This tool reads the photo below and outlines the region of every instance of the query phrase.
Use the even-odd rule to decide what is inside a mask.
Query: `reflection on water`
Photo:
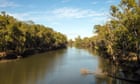
[[[18,61],[6,63],[1,63],[0,66],[0,84],[133,84],[124,81],[118,80],[108,77],[99,77],[94,75],[90,75],[84,76],[80,74],[80,69],[85,68],[89,69],[94,71],[98,69],[106,69],[104,68],[110,69],[110,67],[105,60],[101,58],[94,55],[94,54],[88,52],[92,52],[93,51],[87,51],[82,49],[70,48],[69,48],[67,49],[58,50],[54,51],[50,51],[45,53],[32,56]]]
[[[63,55],[66,50],[58,50],[57,52],[53,51],[37,55],[29,57],[30,58],[27,58],[19,60],[19,61],[0,64],[0,84],[37,84],[38,80],[42,80],[46,75],[49,75],[55,67],[56,64],[55,63],[59,61],[60,63],[62,59],[63,61]]]

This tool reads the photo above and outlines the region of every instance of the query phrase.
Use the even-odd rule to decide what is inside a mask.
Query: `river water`
[[[103,77],[92,74],[86,75],[82,75],[80,72],[81,69],[87,69],[91,71],[96,71],[100,69],[102,69],[103,66],[107,66],[109,65],[105,65],[105,63],[104,59],[100,58],[101,57],[95,55],[91,53],[86,50],[82,49],[78,49],[73,47],[72,48],[68,47],[70,48],[53,51],[49,51],[45,53],[34,55],[26,58],[11,62],[3,63],[0,64],[0,84],[132,84],[134,83],[125,82],[127,81],[118,80],[108,77]]]

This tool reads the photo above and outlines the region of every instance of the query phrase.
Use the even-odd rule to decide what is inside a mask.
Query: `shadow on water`
[[[96,81],[96,83],[99,84],[137,84],[139,83],[130,82],[125,80],[121,80],[117,78],[114,77],[118,77],[123,78],[126,77],[123,75],[126,75],[118,70],[120,70],[120,66],[115,66],[109,63],[108,60],[104,59],[100,57],[98,57],[98,61],[99,61],[98,65],[98,69],[101,69],[101,71],[106,72],[108,72],[108,74],[111,74],[111,78],[110,76],[106,76],[105,78],[98,78],[97,76]],[[128,77],[131,76],[129,73],[126,73]]]
[[[119,65],[118,66],[111,63],[109,60],[99,56],[98,57],[97,61],[98,59],[98,67],[96,71],[99,70],[97,71],[101,71],[101,73],[108,72],[106,73],[111,74],[111,78],[110,76],[102,77],[98,77],[97,75],[95,79],[96,83],[97,84],[140,84],[138,82],[134,82],[130,81],[132,82],[125,80],[124,79],[128,79],[133,77],[131,76],[134,75],[134,74],[130,68]],[[87,49],[87,51],[93,55],[97,56],[99,54],[95,52],[97,51],[93,51],[92,49]],[[128,72],[123,72],[123,71],[127,70],[126,69],[131,71]],[[124,80],[116,78],[114,77],[116,77],[123,78],[123,79]]]
[[[55,67],[56,66],[55,63],[59,61],[60,63],[63,57],[64,52],[66,52],[66,50],[57,50],[57,52],[55,51],[49,51],[49,52],[36,55],[32,56],[31,57],[19,60],[20,61],[6,63],[2,64],[0,64],[0,84],[36,84],[38,80],[41,80],[47,75],[45,74],[49,75],[49,74]]]
[[[98,69],[105,70],[103,69],[113,70],[109,67],[111,67],[106,60],[95,55],[92,50],[88,51],[83,49],[77,49],[73,47],[72,48],[62,49],[63,50],[50,51],[45,53],[34,55],[30,57],[22,59],[17,61],[5,63],[1,63],[0,66],[0,84],[134,84],[125,81],[119,80],[113,79],[115,78],[105,77],[99,77],[95,75],[90,75],[84,76],[80,74],[80,69],[85,68],[94,71]]]

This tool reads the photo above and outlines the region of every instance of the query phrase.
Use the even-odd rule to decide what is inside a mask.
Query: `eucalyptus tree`
[[[7,27],[6,27],[8,23],[7,16],[5,12],[3,10],[0,15],[0,41],[1,39],[0,46],[0,51],[6,51],[7,47],[6,48],[7,42],[6,44],[5,36],[6,36],[8,32],[7,31]]]
[[[3,11],[0,15],[0,52],[5,52],[12,51],[19,55],[20,54],[22,54],[27,51],[32,50],[46,50],[50,49],[66,47],[64,45],[66,44],[67,40],[66,36],[65,35],[55,31],[51,28],[43,26],[44,25],[35,24],[34,22],[30,21],[25,21],[27,22],[20,21],[16,19],[12,16],[8,15],[4,12]]]
[[[139,25],[140,19],[140,8],[138,4],[137,4],[135,0],[121,0],[119,5],[117,6],[112,5],[110,8],[110,21],[106,22],[106,24],[102,25],[96,25],[94,26],[95,32],[97,35],[93,37],[98,37],[95,39],[93,39],[93,42],[96,43],[97,48],[96,49],[103,51],[109,55],[110,55],[111,59],[112,58],[115,56],[116,59],[121,60],[119,59],[123,60],[125,58],[133,58],[133,55],[137,56],[137,61],[139,61],[140,55],[140,23]],[[134,53],[132,56],[131,53]]]
[[[115,41],[117,45],[115,46],[118,47],[119,45],[119,49],[121,49],[123,54],[126,56],[128,53],[129,52],[135,53],[137,54],[137,58],[139,62],[139,56],[138,54],[140,50],[140,40],[139,42],[140,36],[139,37],[140,33],[139,32],[140,28],[139,30],[140,24],[139,25],[140,15],[140,9],[136,2],[134,1],[136,0],[121,0],[120,4],[118,5],[120,6],[111,6],[111,10],[112,20],[116,23],[111,25],[115,25],[114,27],[115,31],[114,33],[116,38]]]

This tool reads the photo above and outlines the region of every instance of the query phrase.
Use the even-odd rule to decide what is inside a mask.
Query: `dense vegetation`
[[[83,39],[79,36],[75,38],[75,41],[71,40],[69,40],[69,45],[76,46],[74,47],[81,48],[91,48],[95,45],[94,44],[92,36],[91,38],[87,37],[83,38]]]
[[[140,8],[138,4],[137,5],[136,0],[121,0],[119,5],[117,6],[112,5],[110,8],[110,20],[105,23],[106,24],[100,25],[95,25],[94,28],[96,35],[90,38],[79,39],[81,38],[79,37],[77,37],[74,42],[76,46],[83,47],[90,47],[97,50],[101,56],[102,55],[105,56],[113,61],[114,61],[117,63],[121,63],[121,64],[125,62],[134,62],[138,64],[140,63]]]
[[[66,47],[66,44],[67,40],[66,36],[60,33],[55,31],[51,28],[43,26],[44,25],[35,24],[31,21],[20,21],[11,16],[6,14],[5,12],[1,12],[0,17],[0,58],[2,58],[8,56],[8,54],[13,54],[9,56],[9,57],[13,55],[14,53],[14,56],[24,55],[28,53],[39,52],[49,50],[60,48]]]

